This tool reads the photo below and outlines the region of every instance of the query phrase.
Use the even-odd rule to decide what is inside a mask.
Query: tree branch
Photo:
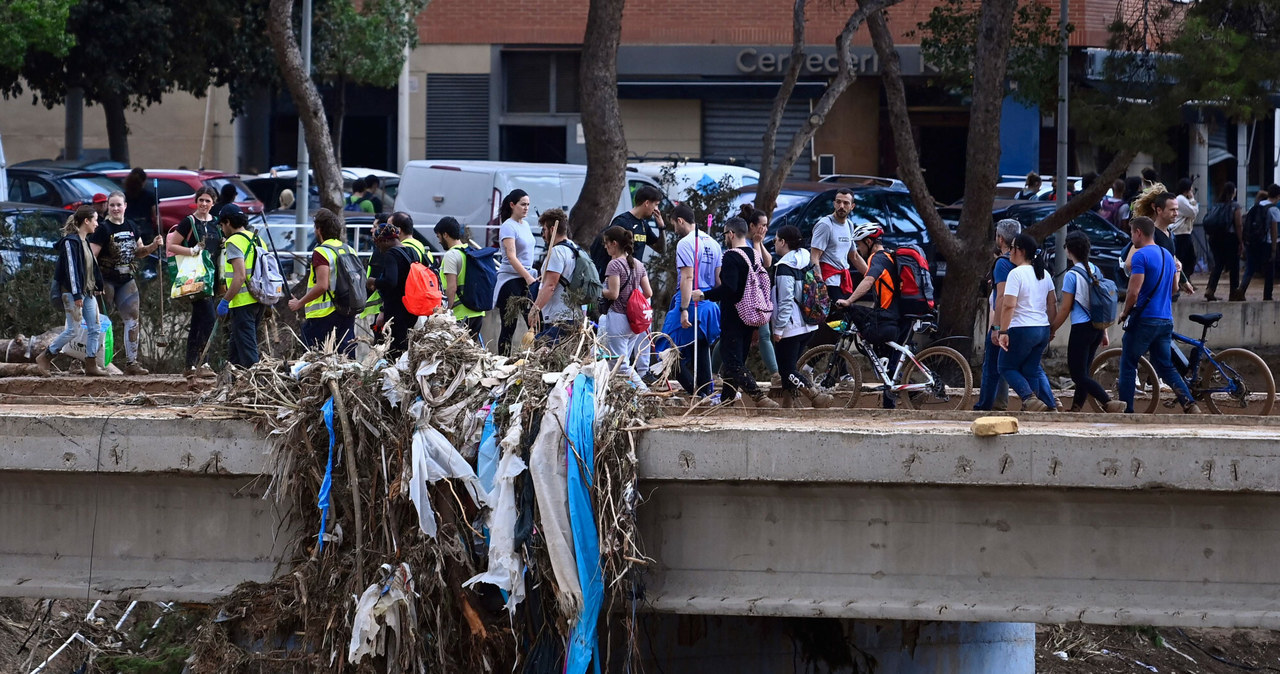
[[[802,68],[805,42],[805,0],[795,0],[793,11],[793,39],[788,70],[774,99],[769,122],[764,133],[761,164],[762,181],[771,184],[777,182],[780,186],[781,180],[773,181],[773,175],[777,170],[775,166],[777,134],[784,116],[786,106],[793,92]],[[766,200],[757,195],[755,207],[770,214],[776,204],[776,192],[771,192]]]
[[[1127,150],[1116,154],[1097,180],[1087,189],[1075,195],[1061,208],[1056,210],[1044,219],[1024,231],[1040,241],[1101,201],[1106,192],[1125,171],[1137,154],[1137,150]]]

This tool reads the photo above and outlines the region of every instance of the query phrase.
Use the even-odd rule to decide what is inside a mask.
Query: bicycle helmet
[[[852,241],[857,242],[867,238],[871,238],[875,239],[880,237],[883,233],[883,229],[879,223],[875,222],[865,222],[854,227],[852,234]]]

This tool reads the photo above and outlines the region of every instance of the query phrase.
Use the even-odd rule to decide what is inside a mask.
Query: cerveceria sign
[[[737,71],[744,74],[783,74],[790,68],[790,50],[765,50],[747,46],[738,52],[735,61]],[[802,58],[802,75],[837,74],[839,66],[839,56],[835,50],[805,53]],[[873,53],[852,53],[854,71],[860,74],[879,73],[878,56]]]

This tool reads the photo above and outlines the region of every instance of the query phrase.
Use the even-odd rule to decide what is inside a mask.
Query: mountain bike
[[[904,403],[911,409],[964,410],[969,401],[973,378],[968,362],[957,350],[937,344],[914,353],[915,334],[936,334],[939,328],[933,315],[906,315],[913,325],[901,345],[893,340],[884,344],[881,353],[889,350],[898,352],[899,357],[893,371],[889,371],[889,358],[876,352],[875,346],[865,340],[855,325],[846,319],[828,322],[839,338],[836,344],[817,346],[806,351],[796,364],[818,387],[852,392],[845,407],[856,405],[863,388],[863,362],[868,363],[871,371],[879,381],[866,390],[900,394]]]
[[[1216,414],[1269,415],[1274,404],[1276,389],[1273,374],[1262,358],[1248,349],[1236,348],[1215,352],[1207,345],[1207,333],[1223,318],[1221,313],[1190,315],[1189,320],[1202,326],[1202,334],[1199,340],[1173,332],[1172,361],[1197,402],[1204,402],[1211,412]],[[1144,403],[1139,411],[1139,399],[1135,397],[1135,411],[1150,413],[1157,411],[1162,391],[1160,382],[1154,369],[1145,358],[1140,359],[1137,391]],[[1115,397],[1121,351],[1118,347],[1099,354],[1092,363],[1093,376]],[[1096,411],[1102,411],[1099,403],[1091,398],[1090,403]],[[1171,398],[1164,404],[1170,408],[1177,402]],[[1189,346],[1190,354],[1185,353],[1179,345]]]

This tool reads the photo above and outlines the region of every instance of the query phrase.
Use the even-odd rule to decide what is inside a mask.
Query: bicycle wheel
[[[808,350],[797,360],[797,370],[805,374],[818,388],[831,390],[834,395],[848,396],[844,407],[856,407],[862,391],[862,370],[858,358],[845,351],[837,351],[834,345],[821,345]]]
[[[964,409],[967,405],[972,387],[972,372],[967,362],[960,353],[947,346],[932,346],[915,355],[916,362],[906,362],[902,377],[903,384],[925,384],[932,374],[934,385],[924,390],[906,392],[902,399],[908,408],[920,410],[953,410]]]
[[[1134,403],[1134,413],[1154,413],[1158,407],[1160,394],[1160,383],[1155,371],[1146,358],[1142,357],[1139,361]],[[1117,383],[1122,349],[1112,348],[1097,354],[1091,366],[1092,377],[1104,387],[1115,401],[1119,399]],[[1088,402],[1094,412],[1104,412],[1101,403],[1091,396]]]
[[[1221,371],[1205,358],[1200,365],[1200,384],[1195,393],[1197,398],[1203,400],[1211,412],[1218,414],[1249,415],[1269,415],[1275,399],[1276,385],[1270,369],[1260,357],[1251,351],[1240,348],[1231,348],[1214,354],[1214,358],[1222,367]],[[1217,389],[1231,387],[1234,391],[1209,393],[1203,389]]]

